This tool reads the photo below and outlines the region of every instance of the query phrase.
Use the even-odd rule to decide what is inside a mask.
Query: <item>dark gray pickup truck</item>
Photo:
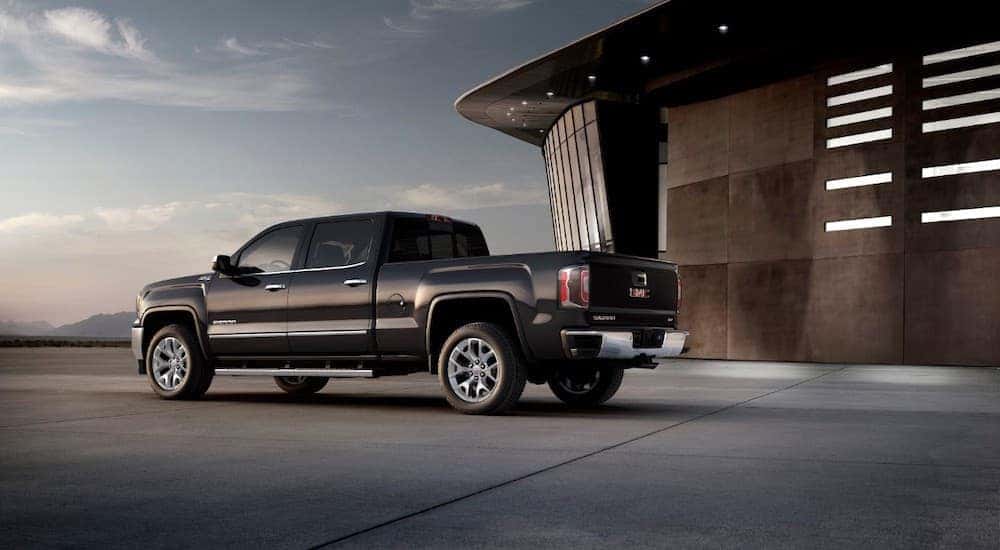
[[[612,397],[621,384],[624,368],[655,368],[657,358],[681,355],[688,333],[676,329],[680,289],[676,265],[664,261],[587,251],[490,256],[481,230],[475,225],[433,215],[384,212],[290,221],[265,229],[230,256],[216,256],[211,273],[161,281],[144,287],[137,299],[137,319],[132,330],[132,346],[140,374],[147,375],[154,392],[167,399],[197,398],[205,393],[216,375],[273,377],[282,391],[304,395],[321,390],[331,378],[368,378],[425,371],[438,375],[447,402],[465,414],[497,414],[516,404],[527,382],[548,385],[559,399],[576,406],[598,405]]]

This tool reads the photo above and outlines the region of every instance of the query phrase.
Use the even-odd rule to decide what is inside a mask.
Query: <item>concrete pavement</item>
[[[655,371],[629,371],[621,393],[603,409],[568,411],[544,387],[530,386],[517,412],[506,417],[472,417],[455,414],[441,398],[434,378],[423,375],[365,381],[335,380],[319,395],[297,400],[280,392],[269,379],[217,379],[204,401],[171,403],[155,398],[123,349],[16,348],[0,350],[0,547],[130,546],[411,547],[622,546],[942,547],[995,548],[1000,537],[1000,370],[987,368],[903,367],[676,361]]]

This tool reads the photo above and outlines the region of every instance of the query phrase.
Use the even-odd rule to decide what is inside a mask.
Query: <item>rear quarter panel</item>
[[[420,355],[426,355],[426,327],[431,307],[436,300],[465,294],[498,293],[509,297],[514,304],[516,320],[519,324],[529,356],[543,359],[561,357],[560,329],[564,326],[583,323],[581,312],[561,310],[556,307],[558,268],[582,262],[582,253],[541,253],[503,256],[493,256],[448,260],[384,264],[380,270],[376,294],[376,323],[379,352],[385,354],[412,354],[418,350]]]

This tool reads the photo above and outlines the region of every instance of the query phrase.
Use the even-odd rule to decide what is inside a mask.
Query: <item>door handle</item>
[[[286,285],[284,284],[269,284],[265,286],[265,290],[272,292],[286,289]]]
[[[365,285],[369,282],[365,279],[348,279],[342,283],[346,286],[353,287]]]

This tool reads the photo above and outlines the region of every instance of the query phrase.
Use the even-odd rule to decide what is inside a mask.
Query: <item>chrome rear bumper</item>
[[[567,357],[574,358],[619,359],[627,360],[641,357],[660,358],[677,357],[684,352],[686,339],[690,333],[686,331],[668,328],[646,328],[637,329],[614,329],[602,330],[580,329],[564,329],[561,333],[564,350]],[[657,338],[655,344],[648,341],[636,344],[638,333],[643,332],[643,337],[648,336],[650,332],[658,333],[662,330],[662,342]]]

